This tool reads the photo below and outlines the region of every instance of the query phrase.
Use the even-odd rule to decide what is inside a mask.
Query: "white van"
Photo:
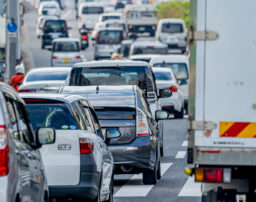
[[[170,19],[163,19],[159,20],[156,33],[156,39],[163,43],[167,44],[169,49],[173,52],[180,53],[180,52],[183,53],[186,51],[186,43],[187,31],[186,26],[184,20],[180,19],[168,18]]]
[[[97,22],[98,22],[99,17],[103,12],[104,14],[104,7],[102,4],[98,3],[91,2],[89,3],[81,3],[79,8],[78,15],[78,29],[82,28],[84,26],[88,29],[92,30]]]
[[[176,78],[179,82],[180,88],[183,93],[184,97],[184,107],[187,114],[188,98],[188,89],[189,69],[189,61],[187,56],[183,55],[164,55],[166,56],[153,57],[150,62],[150,65],[153,67],[164,67],[171,68]]]

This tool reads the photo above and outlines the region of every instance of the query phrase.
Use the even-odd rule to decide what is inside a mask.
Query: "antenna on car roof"
[[[99,85],[97,83],[96,90],[96,94],[98,94],[99,90]]]

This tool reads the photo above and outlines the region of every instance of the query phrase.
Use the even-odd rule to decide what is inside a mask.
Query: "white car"
[[[171,69],[167,68],[152,68],[155,76],[156,81],[156,85],[159,92],[163,89],[170,89],[172,93],[169,97],[161,98],[159,100],[160,105],[163,111],[164,110],[170,112],[168,113],[173,113],[175,118],[183,118],[184,110],[184,97],[182,92],[178,84],[174,74]]]
[[[23,83],[19,87],[18,91],[19,93],[38,92],[57,92],[60,87],[65,85],[65,82],[67,78],[68,80],[71,71],[71,67],[56,67],[58,68],[50,67],[44,67],[40,68],[34,68],[29,71],[25,77]]]
[[[139,55],[135,55],[129,56],[131,57],[128,59],[132,60],[137,61],[141,61],[148,62],[148,64],[153,57],[157,57],[161,55],[153,54],[141,54]]]
[[[168,45],[168,47],[170,50],[170,52],[177,53],[184,53],[186,50],[186,45],[187,31],[186,26],[184,20],[180,19],[175,19],[169,18],[171,19],[163,19],[159,20],[156,33],[156,39],[163,43]]]
[[[43,24],[46,19],[60,19],[56,16],[39,16],[37,22],[36,30],[36,34],[37,38],[40,38],[42,35]]]
[[[53,44],[51,61],[51,65],[54,66],[67,67],[71,67],[75,64],[83,61],[82,56],[80,52],[79,40],[74,38],[59,38],[53,40]]]
[[[183,55],[164,55],[166,56],[161,56],[152,58],[150,62],[150,65],[153,67],[164,67],[171,68],[176,77],[177,81],[178,79],[179,84],[184,96],[185,108],[187,114],[188,110],[187,112],[188,96],[188,89],[189,69],[189,61],[187,56]]]
[[[61,10],[58,3],[55,1],[47,1],[40,3],[40,5],[38,11],[38,16],[45,15],[52,16],[56,16],[60,17],[61,13]]]
[[[122,13],[118,12],[113,12],[115,13],[105,13],[100,15],[99,18],[99,22],[103,22],[109,20],[121,20],[122,18]]]

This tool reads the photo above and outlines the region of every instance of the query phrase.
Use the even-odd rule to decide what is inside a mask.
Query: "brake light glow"
[[[58,59],[58,57],[56,56],[52,56],[52,59]]]
[[[91,142],[92,141],[86,138],[82,138],[81,140],[80,138],[80,154],[88,154],[93,153],[94,149],[94,144]]]
[[[198,182],[218,183],[230,183],[231,181],[231,169],[229,168],[195,168],[195,181]]]
[[[175,86],[171,86],[169,89],[173,92],[177,92],[178,90],[179,89]]]
[[[18,90],[19,93],[23,93],[36,92],[35,90],[31,89],[22,89]]]
[[[148,46],[146,48],[154,49],[153,48],[155,47],[153,46]]]
[[[136,130],[137,137],[148,136],[149,133],[148,128],[147,118],[145,114],[139,109],[137,109],[136,124],[137,125]]]
[[[74,57],[77,59],[81,59],[81,56],[79,55]]]
[[[82,37],[81,37],[83,40],[87,40],[88,36],[86,35],[82,35]]]
[[[223,170],[219,168],[215,169],[216,168],[206,168],[205,171],[205,181],[208,182],[219,182],[219,183],[223,181]]]
[[[9,170],[9,154],[8,137],[8,132],[5,126],[4,125],[0,125],[0,176],[6,176],[8,174]]]

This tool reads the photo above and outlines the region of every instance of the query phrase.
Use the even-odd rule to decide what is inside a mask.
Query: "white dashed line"
[[[155,185],[142,185],[141,182],[142,178],[142,174],[136,174],[138,175],[133,175],[131,179],[117,191],[114,195],[114,197],[146,197],[151,190],[154,186]],[[172,165],[172,163],[162,163],[161,166],[162,176]]]
[[[186,152],[187,151],[178,151],[175,158],[177,159],[181,159],[185,158]]]
[[[187,147],[188,145],[188,141],[184,141],[182,144],[182,147]]]
[[[188,179],[181,190],[178,196],[187,197],[200,197],[202,195],[201,190],[201,183],[198,183],[194,182],[194,177],[188,177]]]

